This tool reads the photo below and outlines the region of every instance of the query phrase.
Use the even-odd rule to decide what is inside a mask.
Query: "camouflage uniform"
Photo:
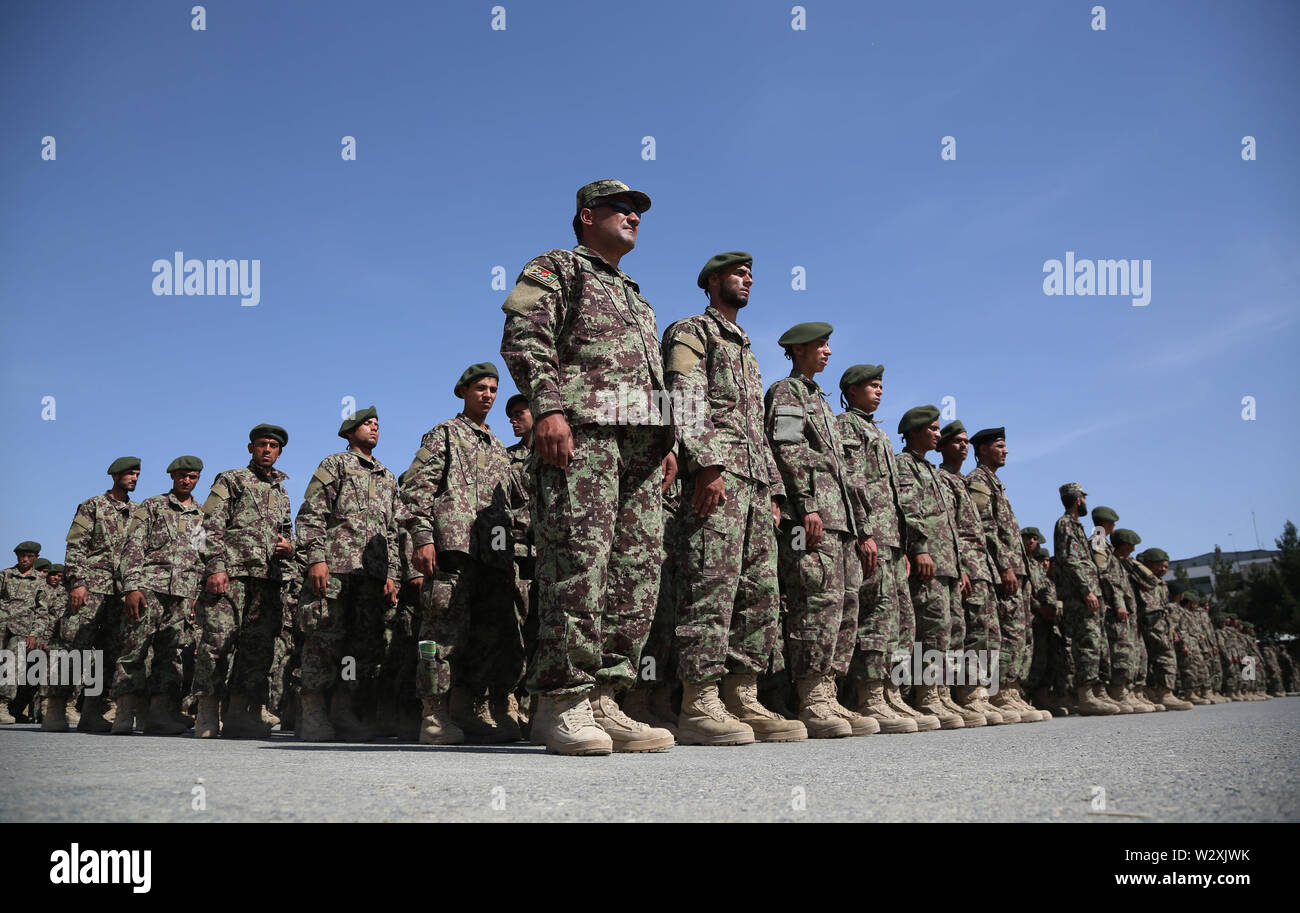
[[[1137,636],[1136,602],[1126,573],[1115,554],[1104,527],[1097,526],[1089,540],[1092,557],[1097,569],[1100,590],[1097,594],[1104,614],[1104,628],[1110,656],[1110,682],[1114,685],[1129,686],[1137,680],[1135,640]],[[1127,614],[1126,620],[1119,619],[1118,612],[1122,606]]]
[[[143,500],[132,516],[121,555],[118,574],[123,594],[140,591],[144,598],[136,623],[123,615],[120,652],[111,692],[114,698],[127,694],[180,696],[183,680],[180,651],[185,619],[192,613],[203,568],[200,552],[204,516],[198,500],[192,497],[183,503],[172,491]]]
[[[844,446],[838,434],[834,416],[818,383],[795,372],[771,385],[764,398],[767,436],[785,491],[778,547],[778,567],[787,600],[787,660],[791,676],[796,679],[809,674],[846,673],[856,644],[859,591],[863,572],[854,544],[866,515],[859,498],[850,491],[848,473],[844,464]],[[825,530],[818,546],[809,547],[803,525],[805,515],[818,512]]]
[[[684,596],[678,566],[680,527],[677,516],[682,490],[681,481],[678,477],[663,494],[665,560],[660,570],[660,585],[656,607],[649,634],[643,649],[635,687],[651,688],[672,683],[678,679],[679,672],[675,633],[678,619],[677,607]]]
[[[501,352],[518,389],[529,398],[530,411],[539,423],[551,413],[562,413],[572,431],[574,456],[565,470],[537,460],[534,481],[534,533],[537,551],[539,626],[536,660],[528,682],[529,691],[557,696],[586,693],[597,681],[624,689],[633,682],[658,600],[659,578],[644,571],[663,562],[662,462],[671,447],[671,432],[660,407],[666,401],[658,332],[653,310],[633,280],[594,251],[579,244],[573,251],[553,250],[529,262],[503,306],[506,316]]]
[[[1032,597],[1029,570],[1031,559],[1026,553],[1018,522],[1007,497],[1004,486],[995,470],[980,463],[965,479],[983,524],[986,549],[991,562],[995,585],[993,591],[998,601],[999,653],[1000,679],[1005,683],[1016,682],[1027,676],[1032,660],[1032,651],[1028,646],[1030,635],[1029,605]],[[1008,568],[1019,581],[1015,595],[1004,595],[996,588]]]
[[[966,482],[966,477],[960,471],[940,465],[938,477],[945,484],[956,520],[959,543],[960,570],[967,575],[972,593],[961,600],[960,612],[954,605],[954,619],[949,638],[950,650],[978,651],[975,655],[985,655],[999,647],[1000,630],[997,622],[993,567],[986,546],[983,523]]]
[[[514,551],[510,505],[511,469],[505,448],[486,425],[481,427],[462,414],[427,431],[406,474],[401,496],[407,512],[406,524],[414,550],[434,544],[439,568],[432,579],[426,578],[421,595],[420,640],[436,642],[435,654],[427,655],[417,671],[417,695],[422,699],[448,693],[454,680],[477,698],[489,690],[493,699],[502,699],[512,692],[523,674],[523,642],[514,602]]]
[[[229,691],[245,694],[262,704],[269,704],[269,678],[283,624],[282,590],[285,572],[292,564],[273,555],[279,536],[292,541],[293,533],[289,498],[283,484],[289,477],[275,468],[263,470],[250,460],[249,466],[217,474],[204,505],[204,577],[223,572],[229,577],[226,593],[219,595],[203,589],[196,610],[200,633],[196,647],[194,694],[225,697]]]
[[[909,587],[916,620],[917,638],[924,649],[947,653],[949,646],[949,632],[954,612],[962,612],[959,582],[962,569],[959,563],[960,545],[947,483],[941,480],[939,471],[921,454],[906,447],[896,455],[899,498],[904,527],[905,549],[913,564]],[[934,576],[928,581],[921,581],[916,571],[916,558],[928,553],[934,565]]]
[[[43,573],[32,568],[25,575],[15,566],[0,572],[0,647],[11,651],[15,657],[22,655],[19,649],[26,650],[26,640],[34,636],[38,645],[49,642],[48,628],[51,598]],[[6,702],[14,700],[18,695],[17,679],[7,683],[0,683],[0,701]]]
[[[536,569],[536,551],[532,526],[533,453],[530,445],[522,440],[506,448],[510,469],[510,501],[515,572],[515,607],[523,637],[525,665],[530,666],[535,652],[538,631]]]
[[[1056,695],[1067,695],[1073,690],[1073,677],[1068,660],[1069,646],[1060,631],[1060,614],[1055,585],[1039,561],[1031,558],[1029,565],[1031,588],[1030,601],[1033,633],[1034,632],[1030,671],[1026,679],[1026,686],[1032,690],[1043,688]]]
[[[1158,578],[1144,565],[1132,558],[1120,558],[1128,574],[1137,601],[1139,627],[1145,640],[1150,662],[1147,678],[1152,688],[1173,690],[1176,684],[1177,664],[1174,652],[1173,631],[1168,611],[1169,605],[1165,583]]]
[[[684,682],[717,682],[727,673],[766,673],[779,642],[777,625],[779,608],[776,541],[771,503],[786,496],[781,476],[765,437],[761,373],[746,332],[710,306],[705,313],[673,323],[665,333],[663,347],[667,380],[675,401],[693,407],[676,422],[682,493],[676,519],[679,527],[678,582],[683,597],[677,605],[676,637],[680,675]],[[698,516],[692,506],[698,471],[711,467],[721,468],[726,497],[707,518]]]
[[[1054,534],[1054,564],[1058,594],[1063,602],[1062,617],[1072,645],[1077,686],[1106,684],[1102,671],[1102,652],[1107,650],[1101,611],[1091,612],[1084,601],[1089,592],[1101,602],[1103,597],[1097,566],[1093,559],[1089,542],[1078,519],[1068,513],[1057,519]]]
[[[859,593],[859,623],[856,649],[852,662],[851,677],[865,680],[889,680],[891,662],[901,662],[907,669],[915,631],[915,622],[905,566],[895,457],[886,434],[876,425],[873,415],[851,408],[837,417],[837,428],[845,447],[850,479],[867,518],[862,535],[869,535],[877,545],[877,566],[872,575],[865,579]]]
[[[318,597],[304,579],[299,597],[299,622],[305,637],[302,650],[301,686],[303,691],[322,692],[338,682],[345,653],[355,658],[356,684],[347,683],[347,691],[365,690],[375,682],[383,654],[383,619],[386,606],[383,591],[386,579],[396,581],[401,577],[396,523],[401,509],[395,476],[377,459],[349,449],[326,457],[313,474],[296,517],[296,550],[307,568],[326,561],[329,574],[325,595]]]
[[[87,590],[86,602],[80,610],[69,609],[59,626],[58,645],[67,650],[103,650],[102,673],[106,679],[116,665],[120,647],[120,628],[124,617],[121,591],[116,577],[128,524],[138,505],[130,500],[118,502],[105,493],[79,503],[66,540],[65,570],[61,585],[69,592],[83,585]],[[68,686],[50,685],[42,689],[42,696],[65,697],[72,691]]]

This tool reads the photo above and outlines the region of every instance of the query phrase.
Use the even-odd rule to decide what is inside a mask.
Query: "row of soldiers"
[[[82,709],[79,728],[184,732],[184,627],[193,606],[195,735],[262,736],[278,694],[297,694],[293,726],[304,740],[358,740],[402,730],[430,744],[529,739],[557,754],[584,755],[946,729],[1045,720],[1053,711],[1030,705],[1036,651],[1046,685],[1065,680],[1064,710],[1099,715],[1188,705],[1176,697],[1180,635],[1163,580],[1168,557],[1155,548],[1134,556],[1138,538],[1098,511],[1102,536],[1084,534],[1087,495],[1077,483],[1063,485],[1050,574],[1035,556],[1042,536],[1020,528],[998,473],[1007,460],[1006,430],[940,426],[938,408],[918,405],[902,415],[898,453],[874,419],[883,397],[883,365],[855,364],[840,377],[842,413],[835,415],[815,377],[829,365],[831,325],[798,323],[777,340],[793,370],[765,390],[749,337],[737,322],[754,283],[751,255],[735,250],[709,258],[696,278],[709,306],[659,333],[653,310],[618,262],[633,248],[649,196],[605,179],[579,189],[573,225],[579,245],[530,260],[507,299],[501,353],[521,394],[506,405],[520,442],[507,451],[486,423],[500,376],[491,361],[469,366],[453,386],[463,411],[427,432],[400,481],[374,456],[380,429],[374,406],[346,418],[338,432],[348,445],[316,468],[293,524],[276,461],[289,439],[282,427],[259,424],[249,435],[250,466],[218,474],[202,507],[192,495],[203,462],[184,456],[170,464],[172,491],[132,505],[138,459],[113,464],[114,490],[80,506],[68,540],[63,644],[104,649],[113,663],[114,720],[101,699]],[[50,686],[43,728],[67,728],[66,696]]]

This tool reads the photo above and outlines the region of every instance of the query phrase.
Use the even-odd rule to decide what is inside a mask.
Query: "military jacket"
[[[1060,603],[1057,597],[1056,587],[1050,576],[1038,561],[1032,559],[1028,566],[1029,573],[1028,578],[1031,585],[1031,606],[1041,617],[1054,621],[1058,620],[1059,616]]]
[[[510,567],[513,557],[510,502],[511,477],[509,457],[503,444],[488,428],[479,426],[462,414],[427,431],[406,475],[401,498],[408,514],[407,526],[415,549],[432,543],[438,552],[459,552],[496,567]]]
[[[171,491],[144,500],[133,514],[128,529],[119,565],[119,575],[124,593],[140,590],[191,598],[197,596],[202,573],[200,550],[204,536],[202,507],[196,498],[191,497],[188,503],[182,503]]]
[[[509,461],[511,485],[510,490],[510,506],[512,525],[512,539],[515,544],[515,556],[523,559],[535,557],[535,547],[532,526],[532,475],[533,469],[532,448],[522,440],[506,448]]]
[[[1082,525],[1076,518],[1069,514],[1063,514],[1056,522],[1054,533],[1053,563],[1057,573],[1058,590],[1064,598],[1082,599],[1089,593],[1096,595],[1099,600],[1103,598],[1097,566],[1092,557],[1092,551]]]
[[[953,506],[953,514],[956,519],[961,570],[973,581],[995,582],[986,548],[983,524],[965,481],[965,476],[958,471],[948,469],[941,464],[936,475],[943,484]]]
[[[52,596],[43,573],[31,568],[24,576],[15,565],[0,572],[0,633],[6,632],[14,636],[34,636],[41,640],[47,628],[51,607]]]
[[[401,505],[396,478],[378,459],[351,450],[329,455],[314,472],[296,517],[297,549],[306,567],[325,561],[331,575],[365,574],[374,578],[400,579],[400,554],[397,539],[397,528]]]
[[[764,431],[764,406],[761,373],[746,332],[710,306],[704,313],[675,322],[665,331],[663,348],[667,381],[677,410],[676,435],[684,463],[683,472],[689,476],[704,467],[717,467],[768,486],[771,498],[784,498],[784,487]]]
[[[1089,545],[1097,570],[1100,589],[1098,596],[1109,613],[1117,613],[1121,605],[1130,616],[1136,612],[1136,603],[1128,577],[1102,527],[1097,527],[1089,538]]]
[[[1027,555],[1018,522],[1005,491],[1005,487],[994,470],[980,463],[965,478],[983,525],[986,551],[992,564],[995,581],[999,581],[1003,573],[1008,569],[1018,577],[1026,579],[1031,558]]]
[[[217,573],[278,581],[284,577],[287,562],[274,556],[274,549],[279,536],[292,541],[293,533],[289,498],[283,483],[289,477],[273,467],[265,473],[250,461],[249,466],[220,473],[215,478],[204,506],[205,546],[202,555],[205,565],[205,576]]]
[[[115,579],[129,521],[138,505],[133,501],[117,502],[106,493],[86,500],[79,504],[66,539],[65,570],[62,585],[69,591],[84,586],[91,592],[103,595],[109,595],[120,592]]]
[[[960,546],[945,483],[938,478],[938,470],[923,456],[906,448],[895,456],[898,473],[899,497],[904,519],[904,549],[910,557],[928,553],[935,566],[935,576],[955,578],[961,575],[959,563]]]
[[[794,371],[790,376],[774,383],[765,394],[765,428],[776,465],[781,476],[786,497],[782,505],[783,519],[799,524],[808,513],[819,513],[824,529],[850,533],[857,537],[866,515],[858,498],[851,493],[844,458],[844,447],[837,431],[834,416],[819,385]]]
[[[846,461],[849,465],[851,486],[855,489],[865,516],[863,536],[870,535],[879,546],[902,548],[902,517],[898,499],[897,468],[888,437],[875,422],[873,416],[855,408],[837,416],[837,428],[845,445]]]
[[[529,262],[502,307],[506,315],[501,352],[518,389],[529,398],[532,414],[539,419],[551,412],[563,412],[569,424],[667,424],[671,423],[655,314],[634,280],[582,244],[573,250],[552,250]]]
[[[1140,620],[1165,613],[1168,607],[1167,591],[1164,582],[1158,578],[1144,565],[1132,558],[1120,558],[1122,563],[1128,574],[1137,603]]]

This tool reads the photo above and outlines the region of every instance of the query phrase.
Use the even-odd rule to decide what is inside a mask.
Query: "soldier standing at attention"
[[[21,656],[20,646],[26,650],[34,650],[41,638],[50,610],[45,574],[35,568],[41,547],[39,543],[29,540],[19,543],[14,549],[17,564],[0,572],[0,647],[8,650],[16,657]],[[20,693],[15,679],[7,683],[0,683],[0,725],[11,725],[16,719],[10,712],[9,705]],[[22,710],[21,703],[14,712]]]
[[[533,417],[526,397],[517,393],[506,402],[506,414],[513,432],[520,440],[506,448],[510,466],[511,484],[511,512],[516,580],[516,609],[523,634],[525,665],[531,665],[536,646],[538,626],[537,609],[536,555],[532,524],[532,489]],[[521,687],[520,696],[526,695],[526,690]]]
[[[703,267],[696,281],[710,302],[703,314],[676,322],[665,331],[664,348],[667,381],[675,402],[684,405],[675,427],[680,448],[682,495],[676,518],[679,525],[677,633],[679,671],[683,684],[683,697],[676,738],[681,744],[725,745],[806,740],[806,725],[769,710],[758,701],[757,674],[767,671],[772,654],[779,646],[776,535],[785,488],[763,432],[763,381],[747,335],[737,322],[739,311],[748,304],[752,282],[752,256],[739,250],[713,256]]]
[[[1101,586],[1101,599],[1104,609],[1104,627],[1111,660],[1108,696],[1125,712],[1148,713],[1154,710],[1137,699],[1131,689],[1136,677],[1136,652],[1134,643],[1136,628],[1135,606],[1126,573],[1115,556],[1108,536],[1115,530],[1119,515],[1110,507],[1098,506],[1091,511],[1094,528],[1089,541]]]
[[[785,491],[778,542],[778,566],[787,599],[787,662],[798,693],[798,716],[812,739],[874,734],[881,729],[877,721],[841,706],[836,695],[836,675],[846,675],[857,640],[858,595],[864,570],[874,570],[876,548],[863,527],[867,512],[851,489],[843,443],[837,431],[834,415],[814,377],[826,368],[831,352],[829,337],[834,329],[827,323],[813,322],[795,325],[778,339],[793,367],[789,376],[775,382],[765,394],[765,428]]]
[[[1138,602],[1139,626],[1146,642],[1151,665],[1148,677],[1148,699],[1166,710],[1190,710],[1193,705],[1174,696],[1173,691],[1177,677],[1177,664],[1168,593],[1163,577],[1168,570],[1169,557],[1162,549],[1150,548],[1133,558],[1121,556]],[[1124,531],[1124,539],[1141,540],[1135,532],[1116,530],[1117,536]]]
[[[614,694],[632,685],[657,604],[660,577],[646,571],[663,563],[663,493],[677,474],[655,314],[636,283],[618,265],[635,246],[642,216],[652,205],[649,196],[615,180],[597,180],[578,189],[573,227],[579,244],[571,251],[553,249],[529,262],[502,307],[506,315],[501,352],[519,391],[529,398],[536,456],[534,523],[539,591],[538,646],[527,689],[540,697],[530,736],[555,754],[578,755],[657,751],[673,747],[670,732],[632,720],[620,710]]]
[[[288,434],[281,426],[261,424],[250,430],[247,448],[251,458],[247,466],[217,474],[205,504],[204,588],[196,609],[200,631],[196,650],[194,692],[199,698],[194,737],[211,738],[219,734],[232,738],[264,738],[272,727],[262,722],[262,707],[268,702],[269,678],[283,621],[282,591],[284,572],[293,551],[290,501],[283,484],[289,476],[273,467],[287,444]],[[229,697],[225,721],[219,720],[219,701]]]
[[[176,457],[166,468],[174,484],[169,492],[146,499],[131,516],[117,574],[122,586],[125,619],[122,629],[122,645],[112,689],[118,707],[111,733],[131,735],[137,716],[146,714],[144,699],[149,699],[144,728],[145,733],[172,735],[185,733],[192,721],[172,709],[172,699],[178,699],[183,677],[180,652],[183,625],[198,595],[202,569],[203,511],[192,495],[204,465],[197,456]]]
[[[302,652],[301,718],[297,722],[297,734],[304,741],[368,741],[373,732],[356,714],[362,684],[373,680],[383,656],[383,621],[385,606],[396,603],[401,572],[397,528],[400,506],[396,477],[372,454],[380,436],[376,408],[371,406],[344,419],[337,434],[348,442],[348,449],[325,458],[313,474],[296,517],[296,548],[307,568],[299,603],[300,624],[305,636]],[[340,676],[345,655],[356,661],[348,676]],[[332,690],[328,717],[326,713],[326,692]]]

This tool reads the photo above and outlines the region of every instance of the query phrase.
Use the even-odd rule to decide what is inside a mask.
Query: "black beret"
[[[459,397],[463,386],[480,377],[489,376],[499,380],[499,375],[494,363],[486,362],[472,365],[466,368],[456,383],[452,395]]]
[[[821,322],[809,322],[798,324],[787,330],[778,340],[779,345],[786,347],[798,344],[804,344],[813,342],[823,338],[827,338],[832,334],[833,328],[829,323]]]
[[[959,420],[955,420],[942,428],[940,434],[938,443],[941,447],[957,435],[962,433],[966,433],[966,429],[963,423]]]
[[[752,255],[743,251],[733,251],[718,254],[709,259],[700,272],[697,279],[697,285],[702,289],[706,288],[708,276],[714,273],[733,265],[742,264],[752,265]]]
[[[39,542],[29,540],[25,540],[14,547],[14,553],[25,552],[29,552],[38,553],[42,550]]]
[[[372,418],[377,419],[377,409],[372,405],[364,409],[356,412],[342,421],[338,432],[338,436],[346,439],[349,433],[364,422]]]
[[[32,567],[37,570],[45,570],[52,566],[52,562],[45,558],[37,558]]]
[[[970,436],[968,439],[971,446],[975,447],[985,443],[990,443],[999,440],[1005,440],[1005,427],[998,427],[983,429]]]
[[[282,448],[287,446],[288,435],[284,428],[271,424],[259,424],[252,429],[249,433],[249,441],[253,442],[260,438],[270,438],[276,440]]]
[[[841,390],[847,390],[847,387],[883,377],[884,365],[861,364],[852,366],[843,373],[839,383]]]
[[[903,414],[898,427],[898,432],[902,433],[919,428],[925,427],[939,418],[940,411],[935,405],[923,405],[912,408]]]
[[[1094,523],[1109,522],[1117,522],[1120,516],[1111,508],[1104,506],[1098,506],[1091,511],[1091,517]]]
[[[139,470],[141,466],[141,462],[138,457],[128,456],[124,456],[116,459],[111,463],[107,470],[108,474],[112,475],[133,470]]]
[[[1135,546],[1141,542],[1140,536],[1134,530],[1123,528],[1117,528],[1111,533],[1110,538],[1113,544],[1130,544]]]
[[[166,467],[166,472],[169,473],[180,471],[201,471],[203,468],[203,463],[201,459],[196,456],[189,455],[185,455],[176,458]]]

